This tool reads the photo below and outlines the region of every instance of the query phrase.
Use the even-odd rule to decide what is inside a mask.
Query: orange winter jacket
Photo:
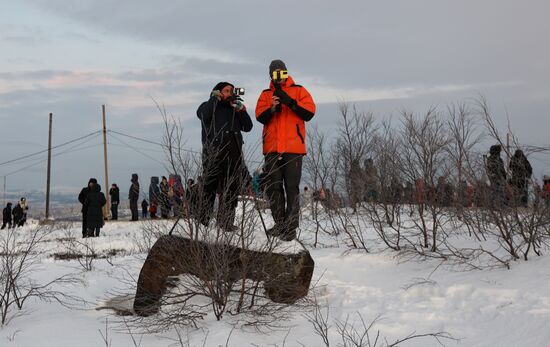
[[[271,113],[272,99],[275,89],[273,82],[270,83],[270,88],[263,91],[258,100],[255,111],[256,119],[264,125],[262,136],[264,154],[273,153],[281,153],[306,154],[306,136],[305,121],[309,121],[314,115],[316,107],[312,98],[308,91],[302,86],[294,84],[293,79],[289,76],[282,87],[283,91],[296,102],[292,106],[282,105],[281,112]]]

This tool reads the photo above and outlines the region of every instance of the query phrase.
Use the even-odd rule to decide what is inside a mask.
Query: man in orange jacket
[[[301,178],[302,158],[306,153],[306,139],[305,122],[311,120],[315,113],[316,108],[312,97],[304,87],[295,84],[282,60],[273,60],[269,67],[271,82],[269,88],[263,91],[258,100],[255,113],[258,121],[264,125],[262,136],[263,142],[263,153],[265,157],[265,166],[267,173],[267,193],[275,226],[268,231],[268,236],[277,236],[286,241],[290,241],[296,238],[296,229],[299,225],[299,186]]]

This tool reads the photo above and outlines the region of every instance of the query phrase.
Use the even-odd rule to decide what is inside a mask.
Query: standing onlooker
[[[375,166],[372,158],[368,158],[365,162],[365,176],[366,196],[366,201],[371,202],[377,201],[378,197],[378,172]]]
[[[8,202],[6,206],[3,210],[3,223],[1,227],[2,231],[4,229],[7,224],[9,230],[12,226],[12,203],[10,202]]]
[[[217,226],[228,232],[238,229],[234,224],[235,212],[238,201],[238,196],[243,186],[245,168],[242,153],[243,140],[241,132],[249,132],[253,125],[243,101],[234,94],[234,86],[227,82],[219,82],[213,88],[207,101],[203,102],[197,110],[197,117],[201,120],[202,164],[202,189],[200,201],[201,205],[198,209],[200,216],[198,216],[200,223],[207,226],[212,216],[215,204],[216,192],[219,192],[219,206],[216,221]]]
[[[92,184],[90,188],[86,199],[84,204],[87,212],[86,216],[87,226],[87,234],[83,237],[99,237],[100,229],[104,226],[103,207],[106,203],[105,195],[101,191],[101,186],[98,184]]]
[[[141,202],[142,212],[142,218],[145,219],[147,218],[148,207],[149,205],[146,199],[143,199],[142,204]]]
[[[498,206],[505,204],[505,195],[506,173],[504,168],[504,164],[502,158],[500,157],[501,149],[501,145],[494,145],[490,147],[490,154],[487,160],[486,167],[487,175],[489,179],[493,196],[487,201],[493,201]]]
[[[522,151],[518,149],[515,152],[509,163],[509,167],[511,175],[510,179],[510,183],[514,191],[513,197],[515,201],[515,205],[520,205],[526,208],[528,201],[528,182],[531,177],[532,173],[532,168],[528,160]]]
[[[90,178],[87,186],[82,189],[78,196],[78,200],[82,205],[81,213],[82,211],[82,232],[83,238],[87,237],[88,233],[87,224],[87,207],[85,203],[88,195],[90,193],[90,189],[92,186],[97,184],[97,179],[93,178]]]
[[[159,176],[153,176],[150,183],[149,190],[149,200],[150,206],[149,210],[151,219],[156,219],[157,206],[158,206],[160,198],[159,180]]]
[[[275,225],[268,231],[269,235],[277,236],[286,241],[294,240],[296,236],[296,230],[299,225],[299,198],[300,190],[299,186],[302,172],[302,158],[307,153],[305,141],[307,137],[305,123],[313,118],[316,108],[314,101],[309,92],[302,86],[295,84],[293,79],[288,73],[285,63],[280,60],[273,60],[269,65],[270,84],[268,89],[262,91],[256,106],[256,119],[264,125],[263,132],[263,150],[268,177],[267,193]]]
[[[109,191],[111,206],[111,210],[112,220],[117,220],[118,218],[118,207],[120,203],[120,198],[119,189],[117,185],[118,184],[113,183]]]
[[[160,185],[160,199],[161,217],[164,218],[168,218],[170,209],[171,208],[170,204],[169,191],[170,189],[167,178],[163,175],[162,178]]]
[[[129,197],[130,207],[132,218],[131,216],[131,221],[136,221],[139,219],[138,216],[138,201],[139,197],[140,187],[138,179],[138,174],[133,173],[135,174],[132,174],[131,183],[129,190]]]
[[[361,204],[364,199],[366,195],[365,184],[365,177],[364,172],[360,165],[359,159],[352,159],[350,163],[350,167],[346,178],[349,198],[349,203],[354,212],[358,211],[357,210],[357,204]]]
[[[29,205],[25,197],[22,197],[20,200],[20,205],[22,209],[23,213],[22,218],[19,224],[22,226],[26,223],[27,219],[27,214],[29,209]]]
[[[15,207],[14,207],[12,211],[13,219],[13,228],[24,225],[21,222],[23,218],[23,210],[20,204],[20,202],[19,201]]]

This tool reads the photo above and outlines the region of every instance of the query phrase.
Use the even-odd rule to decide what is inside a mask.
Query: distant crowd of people
[[[378,202],[416,204],[429,203],[445,207],[451,206],[476,207],[506,206],[527,207],[529,203],[545,200],[546,206],[550,205],[550,176],[544,175],[542,187],[531,181],[533,170],[527,158],[519,148],[510,159],[507,173],[501,155],[501,145],[495,145],[490,147],[489,155],[486,160],[486,171],[488,182],[481,180],[472,182],[464,179],[459,184],[454,184],[445,176],[438,177],[437,181],[432,183],[422,178],[402,183],[396,176],[389,179],[380,177],[372,159],[367,159],[363,167],[357,162],[352,162],[346,178],[349,188],[349,206],[344,200],[341,195],[323,187],[313,193],[314,201],[320,201],[325,208],[336,208],[348,206],[355,208],[360,202]]]
[[[141,205],[142,210],[141,214],[142,218],[156,219],[182,216],[194,208],[196,186],[193,179],[188,179],[187,188],[183,186],[180,175],[169,175],[169,179],[162,175],[161,182],[157,176],[151,177],[151,182],[149,188],[149,197],[142,200]],[[82,205],[82,237],[98,237],[107,217],[104,211],[107,200],[96,178],[90,178],[87,186],[82,189],[78,197],[79,201]],[[138,203],[140,196],[140,186],[138,173],[131,175],[128,197],[131,216],[130,221],[139,221]],[[109,189],[111,220],[119,220],[120,192],[117,184],[113,183]]]
[[[6,206],[3,210],[3,222],[1,228],[2,231],[7,225],[8,229],[12,228],[20,227],[24,226],[27,220],[27,214],[29,209],[29,205],[26,198],[22,197],[12,209],[12,202],[7,202]]]

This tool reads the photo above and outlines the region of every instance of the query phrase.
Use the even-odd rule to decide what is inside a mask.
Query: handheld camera
[[[236,96],[243,96],[245,93],[245,88],[239,87],[233,89],[233,95]]]

